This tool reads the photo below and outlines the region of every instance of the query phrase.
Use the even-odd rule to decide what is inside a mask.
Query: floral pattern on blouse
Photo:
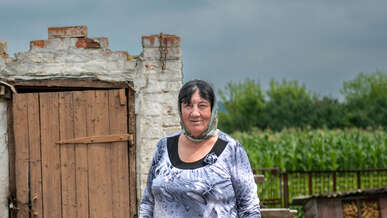
[[[241,145],[225,133],[219,131],[219,138],[227,142],[226,149],[218,156],[214,153],[210,153],[206,155],[203,161],[209,165],[193,169],[182,169],[174,167],[171,163],[169,159],[167,147],[167,137],[160,140],[157,145],[155,153],[149,172],[147,182],[147,186],[144,192],[140,207],[140,217],[146,218],[181,217],[187,218],[202,217],[261,217],[257,189],[247,155],[245,151]],[[174,136],[180,134],[180,132],[173,135]]]

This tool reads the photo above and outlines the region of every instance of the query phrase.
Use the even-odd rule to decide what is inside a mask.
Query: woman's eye
[[[192,104],[184,104],[183,107],[186,108],[191,108],[192,106]]]

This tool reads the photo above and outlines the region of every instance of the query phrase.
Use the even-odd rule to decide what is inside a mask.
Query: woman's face
[[[211,105],[209,101],[201,97],[200,98],[199,90],[196,90],[192,96],[189,104],[181,103],[182,117],[185,126],[192,136],[197,137],[206,129],[209,123],[211,116]]]

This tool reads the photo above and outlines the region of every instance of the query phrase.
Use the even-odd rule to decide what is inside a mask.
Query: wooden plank
[[[128,116],[129,120],[128,121],[129,133],[134,134],[135,134],[136,121],[135,118],[135,94],[134,90],[130,89],[127,89],[128,95],[127,93],[128,103]]]
[[[44,217],[62,217],[61,204],[61,195],[60,155],[59,146],[55,142],[59,140],[59,129],[58,98],[58,93],[54,92],[48,92],[46,93],[39,93],[40,99],[40,110],[41,118],[40,116],[41,128],[41,141],[42,161],[43,203]]]
[[[111,176],[110,172],[111,168],[110,155],[110,144],[103,144],[99,143],[97,144],[89,144],[88,148],[89,186],[89,196],[90,218],[99,217],[112,217],[112,197]],[[87,115],[88,125],[87,123],[88,136],[109,134],[108,109],[108,97],[106,91],[95,91],[93,96],[89,96],[87,106],[88,108]]]
[[[317,199],[318,217],[328,217],[343,218],[343,213],[341,201],[340,199]]]
[[[135,94],[134,89],[128,89],[128,120],[128,125],[129,133],[133,134],[134,136],[134,142],[129,147],[129,186],[130,206],[131,216],[129,217],[135,217],[137,214],[137,201],[136,180],[136,139],[135,141],[136,134],[135,136],[136,131],[135,106]],[[132,83],[129,84],[133,85]]]
[[[126,107],[127,100],[126,93],[125,89],[120,89],[119,91],[119,95],[120,105],[123,106],[125,105]]]
[[[126,141],[130,141],[130,143],[133,143],[133,135],[131,134],[114,134],[110,135],[94,136],[84,137],[74,138],[62,140],[58,141],[57,144],[75,144],[73,143],[81,144],[100,143],[120,142]]]
[[[53,87],[72,88],[90,88],[94,89],[99,88],[124,88],[129,86],[126,82],[113,82],[101,81],[94,79],[49,79],[47,80],[36,80],[22,81],[18,81],[18,80],[10,82],[12,85],[16,87],[16,89],[26,87],[34,87],[35,89],[41,87],[50,87],[55,88]]]
[[[42,187],[42,181],[41,168],[42,170],[40,135],[40,127],[39,104],[39,97],[37,93],[28,93],[30,94],[25,94],[28,106],[28,135],[29,139],[30,161],[30,198],[32,214],[37,218],[42,217],[43,215],[43,210]]]
[[[111,172],[112,184],[113,218],[117,218],[130,217],[129,198],[129,184],[128,151],[128,142],[113,142],[111,148]],[[127,103],[126,96],[122,99],[122,91],[125,91],[125,89],[119,90],[109,90],[109,118],[110,134],[124,134],[128,132],[127,123]]]
[[[28,130],[28,122],[27,103],[27,99],[26,95],[15,94],[13,97],[13,125],[15,140],[15,174],[17,207],[19,208],[17,215],[20,218],[29,217],[29,210],[28,206],[29,200],[29,187],[28,183],[29,160],[29,153]]]
[[[9,168],[9,194],[10,192],[9,200],[10,198],[12,204],[13,204],[15,199],[16,199],[16,184],[15,153],[15,139],[14,135],[13,106],[13,101],[8,101],[7,104],[8,108],[7,109],[7,124],[8,142],[8,146]],[[10,218],[16,218],[16,210],[14,210],[10,209]]]
[[[256,184],[259,184],[264,182],[264,175],[254,175],[254,179]]]
[[[61,183],[62,205],[62,218],[73,218],[77,216],[76,205],[76,196],[75,192],[76,188],[75,160],[75,149],[74,144],[67,144],[64,146],[60,146],[61,166]],[[60,134],[60,139],[65,140],[74,137],[74,116],[73,99],[72,92],[60,92],[59,95],[59,112]]]
[[[88,171],[88,149],[87,145],[83,144],[75,144],[76,181],[76,196],[77,214],[77,218],[85,218],[89,217],[89,206]],[[73,92],[74,112],[74,137],[82,137],[87,136],[87,120],[87,102],[88,92]]]
[[[387,196],[380,196],[379,199],[380,215],[382,218],[387,217]]]
[[[292,210],[285,208],[262,208],[261,210],[261,214],[263,218],[289,218],[293,217],[297,215],[297,210]]]

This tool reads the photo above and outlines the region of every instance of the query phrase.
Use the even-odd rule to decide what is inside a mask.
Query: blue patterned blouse
[[[242,146],[236,141],[225,133],[218,131],[219,135],[218,139],[224,142],[225,146],[219,155],[212,151],[202,159],[203,166],[192,168],[183,168],[175,166],[168,153],[167,139],[178,136],[180,132],[168,137],[163,138],[158,142],[154,157],[152,161],[147,181],[147,186],[144,192],[140,207],[140,217],[146,218],[181,217],[187,218],[202,217],[260,217],[260,213],[259,200],[257,194],[257,190],[248,158],[246,153]]]

